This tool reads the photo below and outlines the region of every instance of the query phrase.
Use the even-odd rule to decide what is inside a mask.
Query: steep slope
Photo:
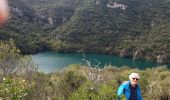
[[[114,54],[119,55],[123,57],[132,57],[135,59],[145,59],[154,60],[160,62],[170,62],[170,44],[169,46],[170,38],[169,28],[170,26],[170,1],[166,0],[16,0],[10,0],[10,4],[12,16],[8,23],[0,30],[1,34],[0,40],[7,40],[11,38],[15,40],[18,47],[20,47],[23,53],[30,53],[37,52],[41,50],[55,50],[63,52],[92,52],[99,53]]]
[[[73,15],[76,8],[80,6],[79,5],[85,0],[35,0],[37,1],[33,0],[24,0],[26,3],[34,8],[36,12],[39,17],[40,23],[44,26],[43,29],[49,30],[53,29],[52,30],[56,28],[69,20],[72,15]]]
[[[73,16],[71,17],[70,21],[66,23],[61,27],[54,31],[52,34],[58,38],[66,42],[67,46],[65,47],[68,51],[72,50],[76,51],[93,52],[106,53],[113,54],[117,54],[124,57],[133,57],[134,59],[141,58],[146,59],[157,60],[160,62],[166,62],[170,61],[169,59],[170,53],[169,51],[170,49],[168,41],[170,40],[168,29],[169,28],[170,16],[169,18],[170,12],[169,13],[170,5],[169,7],[170,1],[164,0],[163,1],[157,0],[109,0],[103,0],[93,1],[94,0],[86,2],[81,6],[76,9]],[[156,57],[159,56],[159,58]]]
[[[0,32],[0,36],[1,34],[0,40],[7,40],[11,39],[15,40],[16,43],[19,48],[21,49],[22,53],[32,53],[37,51],[41,49],[41,47],[39,45],[40,39],[38,38],[42,37],[40,33],[42,33],[42,30],[36,22],[35,24],[36,18],[35,13],[33,9],[23,2],[18,0],[10,0],[9,3],[11,13],[11,17],[7,23],[2,27],[1,26]]]
[[[48,33],[59,26],[60,26],[65,22],[69,20],[69,19],[73,14],[76,7],[82,0],[75,0],[75,2],[67,0],[60,1],[60,0],[57,1],[53,0],[45,0],[47,1],[41,0],[14,0],[9,0],[9,4],[11,11],[11,17],[8,22],[4,27],[1,27],[0,31],[1,35],[0,40],[8,40],[12,38],[16,41],[17,46],[21,49],[22,53],[33,53],[38,52],[42,50],[51,49],[55,47],[56,48],[55,44],[58,44],[58,41],[54,41],[49,38],[50,35]]]

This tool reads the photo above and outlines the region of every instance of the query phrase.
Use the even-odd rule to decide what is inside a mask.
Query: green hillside
[[[74,14],[69,21],[59,28],[52,33],[57,37],[64,41],[66,41],[67,45],[66,50],[71,50],[67,48],[71,48],[78,51],[82,50],[85,52],[95,52],[100,53],[115,54],[119,55],[123,52],[122,56],[129,57],[142,58],[147,59],[156,60],[158,55],[162,55],[167,56],[163,59],[167,62],[169,61],[170,52],[169,43],[170,39],[168,30],[169,26],[169,16],[170,12],[168,12],[170,5],[169,7],[170,2],[165,0],[162,1],[158,0],[157,1],[153,0],[147,1],[149,0],[111,0],[113,1],[105,0],[100,0],[100,3],[92,1],[84,3],[82,6],[76,9]],[[113,9],[108,5],[112,5]],[[121,7],[116,7],[115,5],[119,6]]]
[[[43,40],[43,36],[42,36],[44,33],[40,26],[35,22],[36,20],[35,11],[29,6],[23,2],[22,2],[18,0],[10,0],[9,3],[11,13],[11,17],[8,21],[4,26],[0,28],[0,36],[1,34],[0,40],[8,40],[12,39],[16,42],[17,46],[17,47],[21,48],[22,53],[33,53],[37,51],[37,50],[40,51],[41,49],[41,47],[39,47],[39,43]]]
[[[11,10],[12,14],[11,18],[5,26],[0,28],[1,35],[0,40],[8,40],[11,38],[16,41],[17,46],[21,49],[22,53],[33,53],[38,52],[42,50],[56,50],[62,52],[88,52],[99,53],[112,54],[119,55],[123,57],[130,57],[136,59],[145,59],[152,60],[160,62],[166,62],[170,63],[170,44],[169,46],[170,36],[169,30],[170,24],[170,11],[170,1],[166,0],[100,0],[19,0],[10,0],[10,7],[14,8]]]

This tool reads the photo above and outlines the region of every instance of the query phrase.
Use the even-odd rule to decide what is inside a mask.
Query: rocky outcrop
[[[138,48],[133,55],[133,59],[139,59],[144,58],[145,54],[145,50],[142,48]]]
[[[107,2],[107,7],[110,8],[119,8],[123,10],[124,10],[128,7],[126,5],[117,3],[115,2],[109,2],[108,4]]]
[[[167,56],[163,54],[164,55],[158,55],[157,58],[157,62],[160,63],[166,63],[167,57]]]
[[[48,17],[48,20],[51,25],[53,25],[53,18],[52,17]]]
[[[96,5],[97,4],[100,4],[100,0],[95,0]]]
[[[119,54],[120,57],[128,57],[129,55],[128,51],[124,50],[121,50]]]

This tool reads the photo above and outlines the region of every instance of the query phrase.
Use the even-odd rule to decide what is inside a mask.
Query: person
[[[7,20],[9,16],[9,9],[7,0],[0,0],[0,25],[4,24]]]
[[[121,100],[121,96],[124,95],[125,95],[126,99],[127,100],[143,100],[141,93],[141,90],[138,82],[139,82],[140,77],[138,73],[131,73],[129,76],[129,81],[128,81],[124,83],[118,88],[117,95],[117,100]]]

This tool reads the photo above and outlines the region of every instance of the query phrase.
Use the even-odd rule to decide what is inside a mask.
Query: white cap
[[[133,78],[137,78],[140,79],[140,77],[138,73],[132,73],[129,75],[129,79]]]

